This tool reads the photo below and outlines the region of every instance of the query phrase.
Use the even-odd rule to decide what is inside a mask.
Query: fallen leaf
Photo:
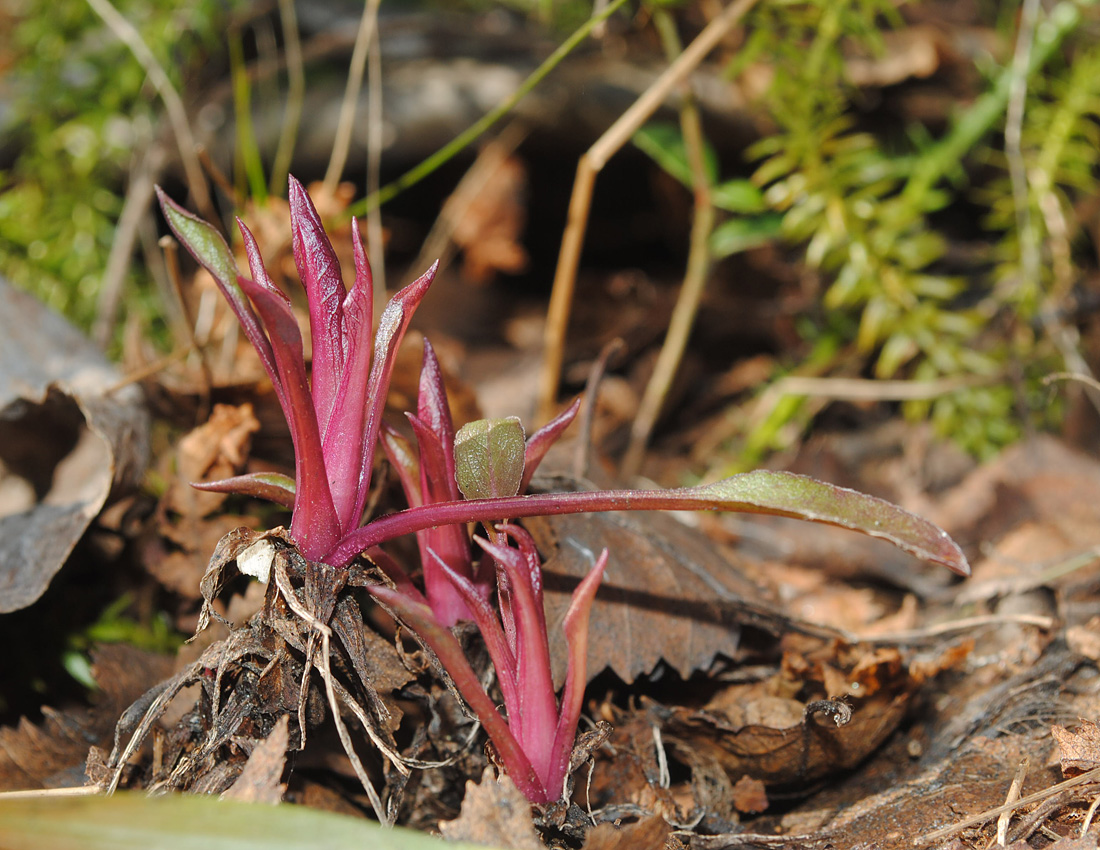
[[[526,224],[526,174],[523,164],[517,157],[509,156],[501,160],[497,166],[479,186],[477,192],[467,199],[461,216],[454,222],[453,240],[464,252],[463,274],[472,282],[485,283],[491,280],[497,271],[513,274],[524,271],[528,262],[527,252],[518,241]]]
[[[109,747],[117,718],[131,702],[169,672],[173,664],[170,658],[120,644],[98,647],[93,654],[93,676],[100,687],[97,703],[91,708],[60,712],[43,706],[43,723],[35,724],[23,718],[17,726],[0,728],[0,791],[78,786],[83,785],[85,762],[92,744]]]
[[[769,805],[765,787],[762,782],[747,775],[743,775],[733,786],[733,804],[738,811],[746,813],[759,813],[765,811]]]
[[[545,602],[555,684],[561,686],[568,654],[561,626],[575,584],[589,572],[597,554],[605,547],[611,552],[604,578],[593,605],[589,628],[588,674],[590,679],[608,667],[627,683],[652,671],[661,659],[685,678],[709,666],[717,655],[733,656],[737,650],[742,624],[751,623],[781,634],[792,622],[767,605],[760,590],[740,573],[701,532],[659,512],[539,517],[523,520],[544,557]]]
[[[251,753],[240,775],[229,789],[222,794],[222,798],[244,802],[263,803],[274,805],[281,801],[286,790],[286,785],[280,781],[285,768],[287,750],[289,743],[289,718],[284,714],[276,723],[267,739]]]
[[[634,823],[618,826],[608,823],[601,823],[588,832],[582,850],[664,850],[672,829],[661,816],[652,816]]]
[[[1058,744],[1061,754],[1061,762],[1062,772],[1065,777],[1075,776],[1100,766],[1100,729],[1093,721],[1084,721],[1078,729],[1072,732],[1059,725],[1052,726],[1051,732]]]
[[[440,834],[449,842],[467,842],[512,850],[546,850],[534,828],[531,813],[531,805],[506,775],[495,779],[493,769],[486,769],[480,784],[468,780],[459,818],[439,823]]]
[[[99,350],[60,316],[0,278],[0,405],[0,614],[20,610],[37,600],[63,565],[75,545],[112,494],[135,487],[143,473],[149,450],[149,418],[139,389],[134,385],[118,387],[123,379]]]

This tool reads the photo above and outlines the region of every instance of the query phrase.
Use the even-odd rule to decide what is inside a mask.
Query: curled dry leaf
[[[780,670],[766,681],[732,685],[718,692],[702,708],[670,707],[664,731],[700,756],[720,763],[731,777],[748,775],[768,785],[802,784],[836,771],[854,767],[883,742],[898,725],[921,678],[912,676],[896,649],[867,650],[834,644],[820,650],[804,653],[787,651]],[[847,708],[851,710],[850,720],[844,722]]]
[[[134,385],[119,387],[122,378],[96,347],[62,318],[0,278],[0,405],[0,614],[20,610],[38,599],[68,558],[71,551],[110,496],[135,486],[144,471],[149,449],[149,420],[139,389]]]
[[[530,803],[507,776],[493,778],[493,769],[487,769],[480,784],[468,780],[459,818],[439,823],[440,832],[449,843],[463,841],[509,850],[545,850],[533,826]]]
[[[1075,731],[1071,731],[1060,725],[1052,725],[1051,732],[1059,747],[1061,755],[1061,764],[1063,775],[1068,778],[1100,766],[1100,728],[1094,722],[1085,720]]]

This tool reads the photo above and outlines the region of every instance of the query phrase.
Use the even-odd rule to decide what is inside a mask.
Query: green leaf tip
[[[786,516],[842,527],[886,540],[921,559],[940,564],[966,577],[971,573],[968,561],[958,545],[938,526],[883,499],[793,473],[758,470],[682,491],[700,502],[700,507],[722,510],[736,510]]]

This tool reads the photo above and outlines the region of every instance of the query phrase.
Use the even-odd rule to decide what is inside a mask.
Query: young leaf
[[[192,482],[190,486],[203,491],[239,494],[267,500],[292,510],[295,502],[296,488],[295,480],[288,476],[273,472],[262,472],[236,476],[211,482]]]
[[[524,470],[522,480],[518,492],[525,492],[539,465],[548,451],[574,419],[580,408],[581,401],[578,397],[569,407],[533,434],[526,441],[524,457]]]
[[[462,696],[481,722],[493,743],[508,774],[519,790],[532,801],[548,802],[547,791],[536,774],[522,748],[484,689],[466,658],[461,646],[451,631],[437,623],[429,606],[412,601],[394,589],[381,586],[367,588],[373,596],[397,614],[432,650]]]
[[[239,285],[239,270],[226,242],[218,231],[210,224],[185,210],[173,201],[157,186],[156,193],[167,222],[179,241],[213,277],[237,318],[247,338],[256,350],[281,402],[285,406],[285,395],[278,376],[271,345],[247,298]]]
[[[343,370],[343,304],[346,293],[338,260],[316,209],[301,183],[291,176],[289,180],[289,199],[294,259],[306,293],[309,307],[312,355],[313,396],[320,428],[326,431]]]
[[[969,575],[970,569],[964,554],[945,532],[930,522],[884,500],[792,473],[757,470],[707,485],[670,490],[567,492],[447,503],[411,509],[380,518],[345,537],[330,554],[331,564],[348,564],[362,549],[426,527],[453,522],[489,522],[505,518],[615,510],[705,510],[746,512],[786,516],[839,526],[884,539],[920,558],[945,566],[962,575]]]
[[[339,479],[342,485],[339,492],[333,491],[333,498],[342,529],[352,529],[358,525],[364,509],[369,489],[373,451],[381,427],[383,411],[398,348],[414,312],[434,279],[438,266],[438,260],[423,275],[396,294],[383,311],[375,338],[374,355],[365,395],[367,408],[364,431],[363,449],[358,456],[349,455],[339,442],[330,450],[334,468],[342,470]],[[358,475],[346,473],[358,467]]]
[[[295,477],[297,484],[291,533],[307,557],[317,559],[335,543],[340,536],[312,397],[310,393],[303,354],[301,333],[287,297],[273,285],[264,268],[257,243],[243,222],[238,221],[254,280],[240,278],[241,287],[252,301],[271,335],[275,361],[286,398],[283,410],[291,432],[296,464]]]
[[[525,441],[522,425],[516,416],[501,419],[479,420],[464,425],[455,436],[455,466],[458,486],[467,499],[483,499],[514,496],[518,493],[524,475]]]

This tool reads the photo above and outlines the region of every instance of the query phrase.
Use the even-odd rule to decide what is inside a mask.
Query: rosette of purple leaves
[[[172,231],[216,280],[267,372],[288,422],[294,446],[295,477],[254,473],[202,486],[208,489],[263,497],[292,509],[290,536],[305,557],[341,570],[364,552],[389,576],[392,586],[372,590],[430,646],[487,731],[508,773],[532,802],[556,801],[562,792],[583,696],[588,616],[608,554],[604,552],[576,590],[565,622],[570,661],[561,702],[556,697],[550,675],[539,556],[528,534],[511,521],[530,516],[612,510],[718,510],[776,514],[841,526],[884,539],[917,556],[967,575],[970,569],[959,547],[938,527],[883,500],[789,473],[758,470],[710,484],[673,490],[614,490],[522,495],[539,461],[576,412],[576,405],[526,441],[517,419],[474,423],[455,433],[435,356],[426,344],[417,413],[410,416],[417,449],[381,423],[397,351],[413,314],[434,278],[435,267],[396,294],[387,305],[372,336],[373,301],[370,268],[353,220],[355,280],[349,292],[317,211],[302,186],[290,178],[290,211],[295,262],[308,299],[313,373],[308,376],[302,335],[288,297],[270,281],[255,238],[238,218],[251,276],[242,276],[225,241],[214,227],[182,209],[158,189],[162,209]],[[449,626],[466,617],[476,622],[495,665],[508,717],[504,719],[471,668]],[[400,475],[409,508],[362,523],[379,441]],[[424,590],[419,589],[379,546],[404,534],[418,535]],[[477,568],[467,527],[483,522],[489,539],[476,538],[483,555]]]

